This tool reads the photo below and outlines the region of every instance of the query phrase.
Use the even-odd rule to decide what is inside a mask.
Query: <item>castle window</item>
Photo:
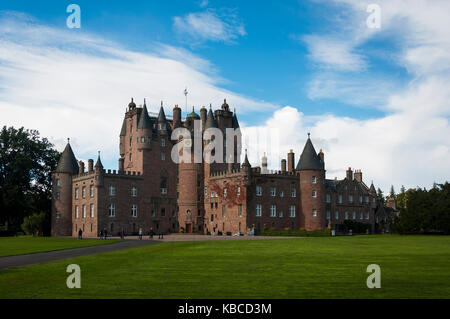
[[[211,207],[212,210],[213,208],[214,203],[212,201],[210,205]]]
[[[142,142],[140,143],[145,143],[145,137],[141,137],[140,141]]]
[[[360,194],[359,199],[359,203],[362,204],[363,202],[363,198]]]
[[[296,216],[295,207],[294,205],[291,205],[289,209],[289,215],[292,219],[293,218]]]
[[[276,188],[275,187],[271,187],[270,190],[270,195],[273,197],[277,196],[276,195]]]
[[[270,217],[276,217],[276,205],[271,205],[270,208]]]
[[[356,218],[356,212],[353,212],[352,215],[352,219],[355,220]]]
[[[211,198],[214,198],[214,192],[211,192]]]
[[[137,188],[133,186],[131,189],[131,196],[133,197],[137,197]]]
[[[242,205],[239,205],[238,208],[238,216],[241,217],[242,217]]]
[[[173,211],[172,213],[172,217],[174,217],[175,219],[176,215],[176,211]]]
[[[167,188],[161,188],[161,193],[162,195],[166,195],[167,193]]]
[[[312,197],[314,198],[318,197],[317,196],[316,190],[312,190]]]
[[[79,217],[79,210],[78,206],[75,206],[75,218],[78,219]]]
[[[115,187],[111,185],[109,187],[109,196],[115,196],[116,192]]]
[[[151,213],[152,217],[156,217],[156,211],[154,210],[153,209]]]
[[[370,213],[368,211],[366,214],[366,220],[369,220]]]
[[[211,214],[210,220],[212,223],[214,219],[214,215],[212,214]]]
[[[339,220],[339,213],[337,210],[335,213],[335,220]]]
[[[279,211],[279,217],[282,218],[283,216],[283,211]]]
[[[166,195],[167,193],[167,179],[166,177],[162,177],[160,181],[160,187],[161,193],[162,195]]]
[[[312,183],[315,184],[316,184],[316,176],[312,176]]]
[[[352,204],[353,202],[353,195],[349,195],[348,200],[350,201],[348,202]]]
[[[296,189],[295,188],[291,188],[291,197],[294,198],[296,197]]]
[[[159,123],[159,129],[162,130],[166,130],[166,124],[165,123],[161,123],[160,125]]]
[[[228,197],[227,196],[227,190],[228,189],[224,188],[223,193],[224,198]]]
[[[93,197],[94,197],[94,185],[90,185],[90,196]]]
[[[331,195],[330,194],[326,194],[326,202],[329,203],[331,202]]]
[[[129,157],[129,161],[132,162],[132,155],[130,152]]]
[[[161,152],[161,160],[163,160],[164,162],[165,158],[165,153],[163,152]]]
[[[240,195],[241,193],[241,189],[239,185],[237,188],[237,195]]]
[[[60,212],[56,211],[56,219],[59,219],[60,217]]]
[[[94,216],[94,204],[90,204],[90,217],[93,218]]]
[[[363,220],[363,212],[360,212],[360,220]]]
[[[369,196],[365,196],[365,201],[368,205],[369,201]]]
[[[224,204],[222,207],[222,217],[225,217],[226,215],[226,207]]]
[[[218,203],[216,201],[215,203],[215,209],[219,208],[218,207]]]
[[[279,194],[281,198],[284,197],[284,191],[280,191]]]
[[[375,196],[372,200],[372,201],[375,205]]]
[[[379,221],[378,216],[376,216],[376,223],[380,222]]]
[[[56,186],[58,186],[59,188],[60,184],[60,179],[58,179],[60,178],[56,179]]]
[[[75,188],[75,199],[78,199],[79,197],[79,192],[78,188]]]
[[[114,217],[115,215],[115,204],[111,203],[109,206],[109,217]]]
[[[82,205],[82,218],[86,218],[86,205]]]
[[[338,203],[341,204],[342,204],[342,196],[340,193],[338,196]]]
[[[136,218],[137,216],[137,207],[136,205],[132,205],[132,210],[131,208],[132,213],[132,217]]]
[[[344,214],[344,215],[345,218],[343,219],[347,220],[349,218],[347,210]]]
[[[85,198],[86,196],[86,187],[83,186],[82,189],[82,198]]]
[[[261,204],[257,204],[256,207],[256,216],[259,217],[262,215],[262,206]]]
[[[130,149],[132,146],[132,137],[130,137],[129,143]]]
[[[165,147],[165,140],[163,137],[161,140],[161,147]]]
[[[208,193],[207,191],[207,187],[205,185],[204,190],[204,194],[206,198]]]
[[[318,210],[314,209],[312,211],[312,216],[315,217],[317,216],[317,211]]]
[[[56,200],[59,200],[60,198],[60,192],[56,192],[55,196]]]
[[[332,212],[328,211],[326,213],[326,219],[329,220],[331,219],[331,213]]]
[[[256,196],[262,196],[262,187],[260,186],[256,186]]]

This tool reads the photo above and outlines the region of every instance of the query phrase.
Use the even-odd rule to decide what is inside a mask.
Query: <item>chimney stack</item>
[[[281,172],[284,173],[286,172],[286,161],[287,160],[283,159],[281,161]]]
[[[346,172],[346,178],[351,181],[353,180],[353,172],[351,168],[350,166]]]
[[[294,155],[292,148],[288,154],[287,153],[288,163],[288,171],[289,173],[294,172],[295,168],[294,166],[295,160],[295,153]]]
[[[123,172],[124,170],[124,158],[120,158],[118,161],[118,170],[119,172]]]
[[[89,173],[93,172],[94,168],[93,170],[93,159],[89,159],[88,162],[88,171]]]
[[[79,174],[80,174],[84,173],[85,165],[83,161],[79,161]]]
[[[360,169],[359,170],[355,170],[354,177],[356,181],[361,182],[362,182],[362,173]]]

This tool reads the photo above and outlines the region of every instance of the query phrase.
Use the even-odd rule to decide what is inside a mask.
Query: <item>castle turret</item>
[[[203,106],[200,111],[200,117],[202,122],[202,126],[203,130],[204,130],[206,122],[207,116],[207,110],[205,106]]]
[[[137,132],[138,150],[147,149],[151,149],[152,127],[153,125],[148,113],[145,100],[144,98],[144,103],[139,119],[137,127]]]
[[[68,140],[67,145],[62,153],[55,171],[52,175],[52,191],[53,195],[52,202],[52,216],[51,220],[52,228],[51,232],[53,236],[70,236],[72,233],[72,176],[79,173],[79,166]]]
[[[167,121],[164,110],[163,106],[163,102],[161,100],[161,105],[160,110],[158,115],[157,124],[158,133],[161,134],[167,134]]]
[[[262,168],[261,173],[264,174],[268,174],[267,163],[267,159],[265,151],[264,154],[262,158]]]
[[[98,153],[98,158],[96,163],[94,167],[95,177],[95,186],[99,187],[103,186],[103,180],[104,172],[102,163],[100,157],[100,150]]]
[[[299,173],[300,183],[300,197],[301,217],[300,224],[307,230],[324,229],[326,221],[325,204],[325,172],[323,164],[315,150],[308,133],[308,138],[302,153],[296,169]]]

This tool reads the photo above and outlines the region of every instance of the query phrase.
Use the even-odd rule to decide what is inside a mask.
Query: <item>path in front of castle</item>
[[[143,240],[138,240],[138,236],[130,236],[123,240],[118,237],[113,237],[110,239],[117,239],[120,241],[111,244],[78,248],[52,251],[48,252],[12,256],[0,257],[0,270],[10,268],[30,265],[48,262],[58,260],[108,252],[119,250],[132,248],[146,245],[150,245],[168,241],[194,241],[217,240],[254,240],[276,238],[289,238],[287,237],[255,236],[214,236],[187,234],[173,234],[169,235],[165,235],[163,239],[158,239],[158,235],[155,235],[153,239],[149,239],[148,235],[143,237]]]

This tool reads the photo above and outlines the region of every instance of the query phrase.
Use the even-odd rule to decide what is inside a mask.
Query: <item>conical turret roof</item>
[[[205,125],[205,129],[212,128],[216,128],[218,127],[211,108],[210,109],[208,112],[208,113]]]
[[[148,113],[145,102],[142,110],[137,128],[140,129],[151,129],[152,127],[152,122],[148,114]]]
[[[245,150],[245,157],[244,161],[243,166],[251,167],[251,163],[250,165],[247,154],[247,150]]]
[[[324,169],[323,164],[320,160],[320,159],[315,150],[308,133],[308,138],[296,168],[298,170],[320,170]]]
[[[120,136],[125,136],[126,134],[126,119],[124,118],[121,129]]]
[[[69,143],[70,142],[68,142],[60,158],[57,166],[55,172],[60,173],[69,173],[74,174],[78,173],[79,169],[79,166],[71,147]]]
[[[165,123],[166,122],[166,118],[162,103],[161,104],[161,105],[158,117],[158,123],[163,123],[163,122]]]
[[[235,109],[232,117],[232,128],[235,129],[239,128],[240,127],[237,119],[236,113]]]
[[[98,153],[98,158],[96,163],[94,167],[97,168],[103,168],[103,167],[100,157],[100,150]]]

